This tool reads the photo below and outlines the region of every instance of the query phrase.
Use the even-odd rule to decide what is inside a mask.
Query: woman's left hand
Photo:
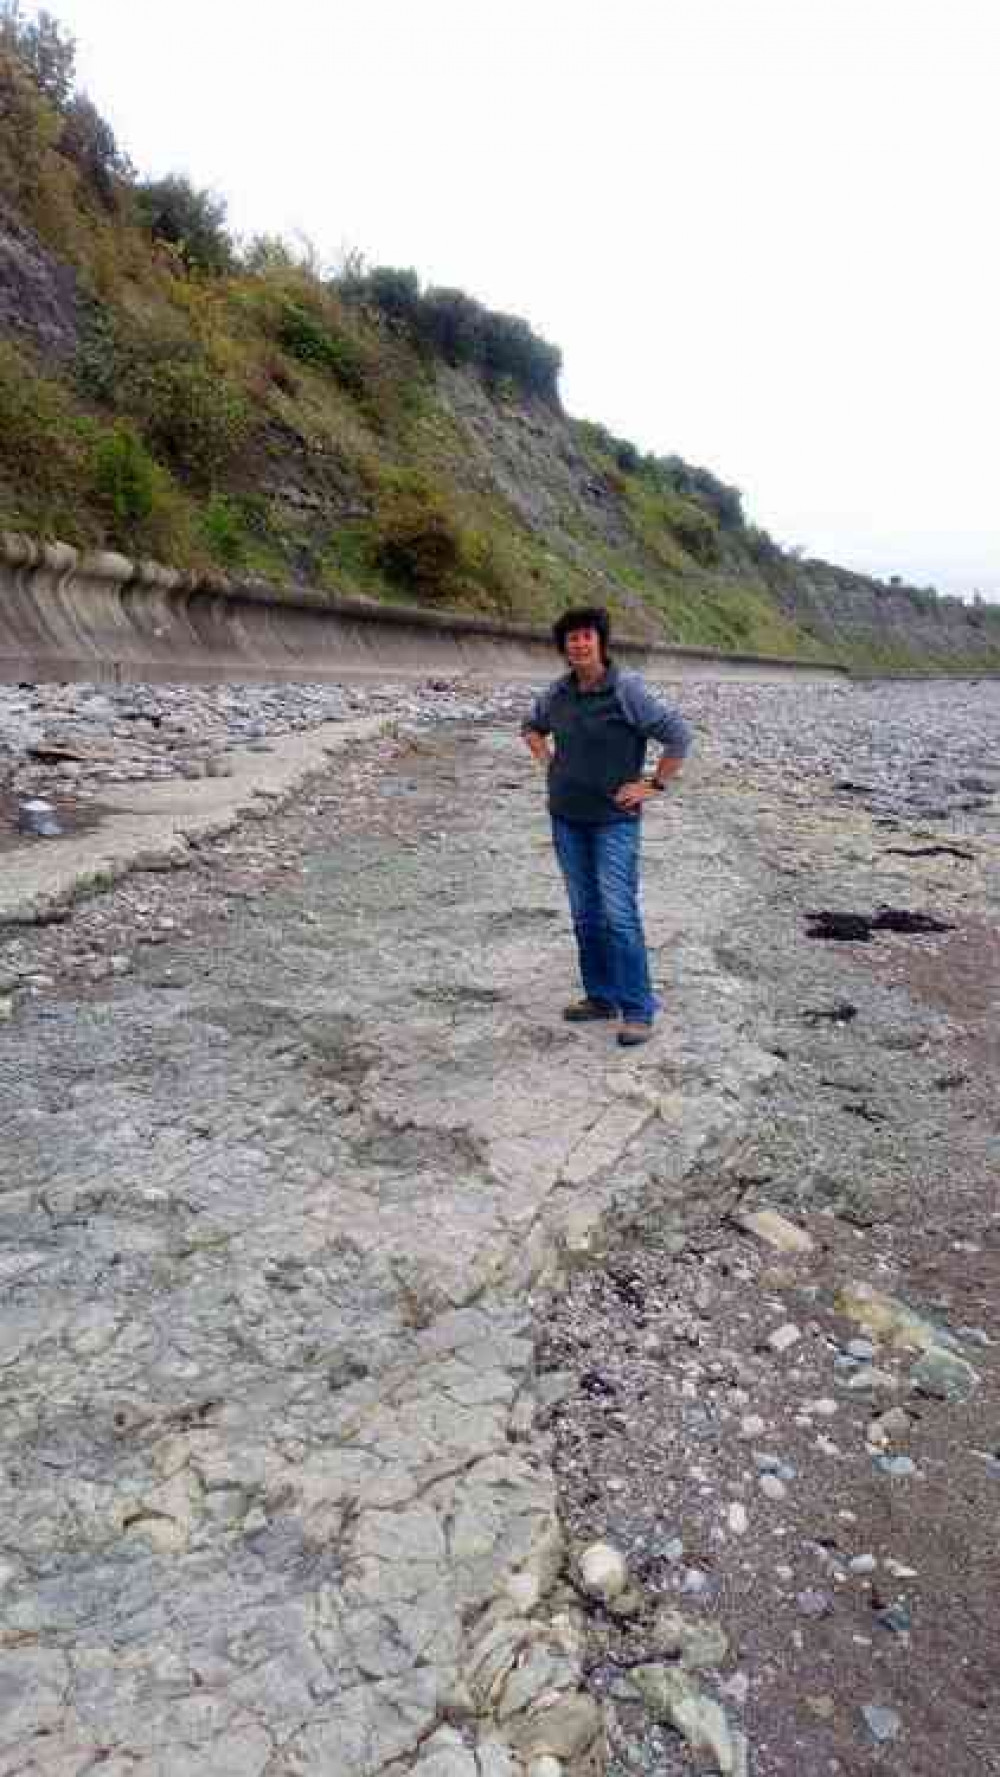
[[[621,786],[615,793],[614,799],[617,806],[623,809],[632,809],[638,807],[656,793],[647,781],[641,779],[627,782]]]

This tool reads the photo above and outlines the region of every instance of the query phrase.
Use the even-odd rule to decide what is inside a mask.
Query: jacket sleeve
[[[549,685],[534,701],[530,713],[521,723],[521,733],[534,732],[544,735],[551,733],[551,707],[558,686],[558,682]]]
[[[692,738],[689,726],[677,711],[653,695],[637,673],[620,673],[618,683],[619,703],[627,719],[645,738],[658,742],[666,754],[672,757],[684,758],[690,750]]]

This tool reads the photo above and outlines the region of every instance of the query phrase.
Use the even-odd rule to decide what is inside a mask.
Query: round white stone
[[[579,1559],[579,1572],[582,1585],[588,1594],[608,1601],[619,1595],[626,1589],[628,1582],[628,1572],[625,1560],[619,1551],[609,1544],[596,1541],[584,1550]]]

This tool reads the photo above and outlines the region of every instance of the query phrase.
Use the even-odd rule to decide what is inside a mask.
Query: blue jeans
[[[616,1007],[628,1022],[652,1023],[657,1007],[650,980],[639,902],[640,819],[587,824],[551,817],[555,853],[565,879],[578,948],[581,978],[587,998]]]

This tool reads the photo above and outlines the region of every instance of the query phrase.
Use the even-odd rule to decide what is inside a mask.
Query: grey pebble
[[[889,1606],[876,1613],[876,1619],[880,1625],[898,1635],[904,1635],[909,1634],[912,1624],[911,1614],[907,1604],[899,1602]]]
[[[817,1619],[833,1614],[834,1602],[830,1593],[817,1589],[809,1588],[797,1594],[796,1603],[800,1613],[809,1618]]]
[[[875,1458],[876,1466],[883,1472],[896,1479],[909,1478],[917,1474],[917,1465],[911,1457],[903,1455],[888,1456],[880,1455]]]
[[[873,1704],[865,1704],[861,1711],[870,1733],[877,1742],[885,1743],[896,1739],[901,1729],[901,1718],[895,1710],[885,1706]]]

